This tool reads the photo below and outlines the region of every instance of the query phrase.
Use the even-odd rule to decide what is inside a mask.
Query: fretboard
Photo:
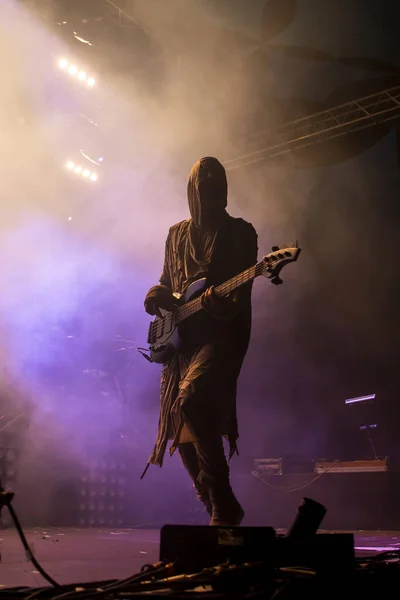
[[[224,297],[243,285],[251,281],[263,273],[265,266],[264,262],[262,261],[240,273],[227,281],[215,287],[215,292],[217,296]],[[200,297],[199,297],[178,308],[174,314],[174,323],[177,325],[192,315],[203,309]]]

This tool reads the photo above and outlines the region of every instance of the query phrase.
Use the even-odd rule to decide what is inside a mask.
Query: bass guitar
[[[203,309],[200,296],[206,288],[206,277],[192,283],[183,295],[173,294],[181,305],[171,312],[161,310],[162,317],[157,317],[150,323],[148,335],[149,356],[143,355],[152,362],[162,364],[168,362],[180,346],[179,325],[190,317]],[[236,289],[260,276],[270,279],[273,284],[277,285],[281,284],[282,280],[279,275],[282,269],[288,264],[297,260],[301,251],[297,244],[292,247],[273,247],[272,252],[266,255],[261,261],[225,282],[215,287],[215,295],[223,297],[228,295]]]

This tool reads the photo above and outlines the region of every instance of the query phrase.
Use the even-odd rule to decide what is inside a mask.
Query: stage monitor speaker
[[[191,573],[226,562],[237,565],[255,562],[264,562],[266,571],[279,567],[289,567],[293,566],[311,568],[322,574],[333,573],[345,575],[355,570],[355,559],[353,534],[318,534],[310,539],[295,539],[277,535],[272,527],[221,527],[178,525],[164,525],[161,530],[160,541],[160,561],[177,562],[177,571]]]
[[[181,525],[164,525],[161,530],[160,541],[160,560],[177,562],[177,568],[182,572],[194,572],[209,567],[218,565],[229,560],[233,564],[242,564],[246,562],[261,561],[272,565],[276,538],[275,530],[270,527],[220,527]]]

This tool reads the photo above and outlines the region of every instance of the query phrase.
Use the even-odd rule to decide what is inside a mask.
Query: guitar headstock
[[[262,275],[269,279],[276,285],[283,283],[283,282],[279,275],[282,269],[288,264],[297,260],[301,251],[296,242],[296,245],[289,247],[284,247],[272,246],[272,252],[265,256],[262,261],[263,267],[263,271]]]

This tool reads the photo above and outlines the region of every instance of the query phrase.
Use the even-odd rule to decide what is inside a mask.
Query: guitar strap
[[[213,251],[213,255],[206,276],[206,286],[214,285],[218,285],[224,281],[224,280],[229,278],[229,274],[226,278],[223,272],[224,266],[224,252],[229,244],[229,238],[228,234],[232,224],[232,217],[228,216],[223,225],[218,231]]]

